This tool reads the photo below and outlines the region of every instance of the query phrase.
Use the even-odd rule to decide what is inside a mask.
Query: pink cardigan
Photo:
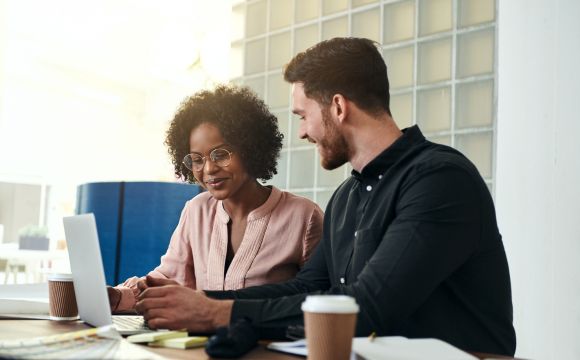
[[[186,203],[179,222],[171,238],[167,253],[161,257],[161,264],[148,274],[152,276],[172,279],[193,289],[212,290],[233,290],[256,285],[281,282],[293,278],[309,257],[321,238],[323,213],[317,205],[309,200],[272,187],[271,193],[266,202],[248,215],[246,230],[239,248],[224,276],[228,239],[227,225],[230,219],[223,206],[223,202],[216,200],[207,192],[200,194]],[[121,301],[115,310],[119,311],[132,309],[135,304],[135,296],[139,293],[136,284],[140,278],[132,277],[116,287],[121,290]]]

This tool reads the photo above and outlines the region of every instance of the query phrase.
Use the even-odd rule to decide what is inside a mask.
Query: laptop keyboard
[[[149,330],[147,325],[142,316],[113,316],[113,323],[115,327],[118,331],[129,330]]]

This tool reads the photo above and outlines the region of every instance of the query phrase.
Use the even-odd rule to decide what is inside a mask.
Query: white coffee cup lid
[[[49,274],[47,278],[48,278],[49,281],[73,281],[73,279],[72,274],[68,273],[52,273],[54,274]]]
[[[342,295],[312,295],[307,297],[306,299],[302,304],[302,311],[318,313],[359,313],[359,307],[353,297]]]

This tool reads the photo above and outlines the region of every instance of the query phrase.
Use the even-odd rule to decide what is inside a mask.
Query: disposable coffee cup
[[[307,296],[306,300],[302,303],[302,309],[304,313],[305,331],[308,353],[308,359],[313,360],[348,360],[350,356],[352,344],[352,340],[354,336],[357,316],[359,307],[353,297],[341,295],[315,295],[313,296]]]
[[[74,320],[78,319],[78,311],[74,289],[73,279],[71,274],[52,274],[48,276],[49,302],[49,311],[50,319],[59,321],[64,320]]]

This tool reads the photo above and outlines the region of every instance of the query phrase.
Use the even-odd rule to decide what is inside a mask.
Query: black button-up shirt
[[[512,319],[512,305],[509,272],[505,252],[497,226],[493,202],[487,187],[474,165],[453,148],[428,142],[415,126],[406,130],[400,138],[373,160],[359,173],[355,171],[335,192],[330,200],[325,214],[323,238],[311,258],[294,279],[284,283],[249,288],[231,292],[207,292],[212,297],[237,299],[234,303],[232,321],[240,317],[250,317],[256,326],[265,328],[285,325],[302,321],[300,306],[308,293],[343,294],[353,296],[361,307],[357,322],[357,336],[364,336],[376,331],[377,335],[400,335],[412,338],[429,337],[441,339],[465,350],[514,355],[516,342]]]

